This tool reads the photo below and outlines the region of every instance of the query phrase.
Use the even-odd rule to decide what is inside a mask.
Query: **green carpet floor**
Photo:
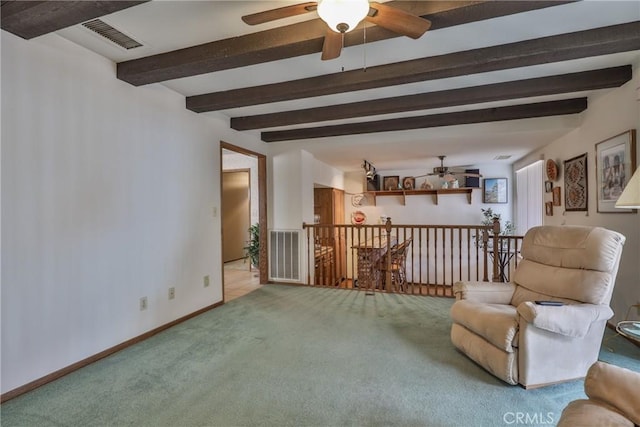
[[[254,292],[174,327],[147,340],[2,405],[0,414],[3,427],[18,426],[345,426],[513,426],[513,414],[524,413],[541,420],[540,425],[555,424],[563,407],[571,400],[584,397],[582,380],[529,391],[517,386],[510,386],[493,377],[456,350],[449,340],[451,299],[382,294],[367,296],[363,292],[276,285],[267,285]],[[640,371],[640,350],[620,337],[614,337],[606,342],[614,351],[602,350],[600,359]]]

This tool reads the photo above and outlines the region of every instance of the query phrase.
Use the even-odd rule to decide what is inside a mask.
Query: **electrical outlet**
[[[147,297],[144,297],[140,298],[140,310],[143,311],[147,309],[148,305],[147,301]]]
[[[171,300],[175,298],[175,287],[170,287],[168,291],[168,296],[169,300]]]
[[[208,287],[210,284],[210,277],[209,275],[205,275],[203,281],[204,279],[204,287]]]

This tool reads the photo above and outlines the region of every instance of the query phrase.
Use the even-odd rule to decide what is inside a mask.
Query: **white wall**
[[[313,183],[321,186],[339,189],[344,189],[344,173],[341,171],[327,164],[316,159],[314,159],[313,170]]]
[[[2,389],[3,393],[211,304],[222,301],[219,217],[213,217],[213,207],[219,206],[219,140],[224,140],[254,151],[265,152],[262,142],[228,129],[228,120],[215,114],[197,115],[184,108],[184,97],[159,85],[135,87],[116,79],[115,64],[53,34],[26,41],[2,31],[2,159],[1,170],[2,198],[2,339]],[[139,299],[147,296],[149,309],[140,312]],[[168,287],[176,287],[176,299],[168,301]],[[211,287],[203,288],[204,275],[211,275]]]
[[[640,75],[639,64],[635,64],[633,80],[617,89],[605,92],[590,98],[588,108],[583,114],[582,123],[580,127],[538,151],[534,152],[517,163],[516,168],[543,157],[553,159],[559,164],[560,176],[556,184],[562,188],[562,206],[554,206],[554,216],[544,216],[545,224],[560,225],[577,225],[600,226],[620,232],[627,238],[624,248],[611,305],[615,312],[615,317],[610,322],[623,320],[630,305],[640,301],[640,214],[604,213],[597,213],[595,147],[597,143],[631,129],[640,130],[640,105],[636,88],[640,87]],[[563,161],[579,155],[588,152],[588,212],[564,212]],[[640,165],[640,146],[637,146],[638,160],[636,164]],[[638,318],[636,313],[632,310],[633,317]]]

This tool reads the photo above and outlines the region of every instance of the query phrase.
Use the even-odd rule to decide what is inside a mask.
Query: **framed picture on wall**
[[[507,203],[507,178],[485,178],[483,182],[483,203]]]
[[[615,204],[636,168],[635,160],[636,156],[636,130],[630,130],[596,144],[596,172],[597,194],[597,211],[603,213],[628,213],[637,212],[633,209],[623,209],[615,208]]]
[[[553,206],[560,206],[561,204],[561,188],[559,187],[554,187],[552,191],[552,202]]]
[[[545,181],[545,192],[549,193],[552,192],[553,186],[553,182],[551,181]]]
[[[545,214],[548,216],[553,216],[553,206],[552,202],[545,202]]]
[[[588,211],[588,191],[587,168],[587,153],[585,153],[565,161],[564,163],[565,211]]]

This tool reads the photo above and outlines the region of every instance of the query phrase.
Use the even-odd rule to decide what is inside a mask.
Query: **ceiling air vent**
[[[127,50],[143,46],[142,44],[123,33],[110,25],[99,19],[95,19],[90,21],[89,21],[82,24],[83,26]]]
[[[512,157],[511,155],[499,155],[495,157],[494,156],[494,160],[506,160]]]

